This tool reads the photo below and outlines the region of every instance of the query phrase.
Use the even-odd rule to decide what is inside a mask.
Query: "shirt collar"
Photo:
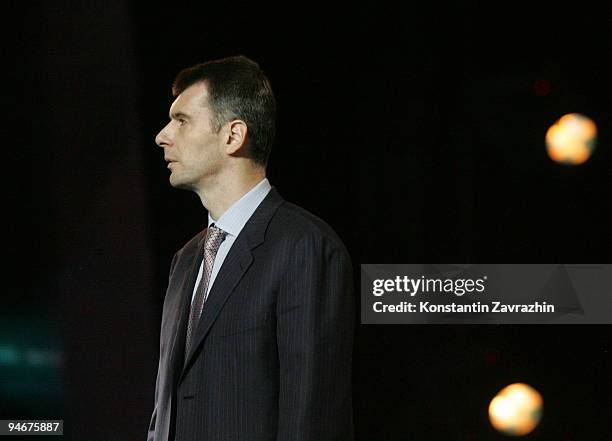
[[[264,178],[221,215],[218,220],[214,220],[209,213],[208,216],[208,227],[213,223],[219,228],[223,230],[230,235],[237,236],[257,208],[272,188],[267,178]]]

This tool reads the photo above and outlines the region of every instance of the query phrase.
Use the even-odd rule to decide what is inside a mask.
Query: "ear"
[[[228,125],[228,135],[226,141],[225,149],[227,154],[232,155],[241,153],[245,153],[246,148],[247,144],[247,138],[248,130],[247,126],[245,122],[241,120],[232,120]]]

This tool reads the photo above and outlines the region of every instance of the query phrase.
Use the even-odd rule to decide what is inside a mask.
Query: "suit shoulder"
[[[348,254],[348,252],[342,240],[329,224],[314,214],[299,206],[289,202],[285,201],[279,208],[271,220],[270,225],[270,230],[274,236],[286,240],[297,241],[309,238],[340,248]]]

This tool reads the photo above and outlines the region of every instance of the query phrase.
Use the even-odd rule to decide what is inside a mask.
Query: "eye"
[[[179,117],[178,122],[179,120],[179,125],[182,126],[186,123],[186,120],[184,119],[180,119]]]

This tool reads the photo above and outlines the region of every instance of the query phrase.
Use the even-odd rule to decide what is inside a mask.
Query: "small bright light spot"
[[[576,113],[571,113],[563,116],[549,128],[546,134],[546,142],[547,152],[550,158],[555,161],[563,164],[576,165],[584,163],[592,154],[596,144],[597,130],[595,123],[589,118],[583,115]]]
[[[519,383],[515,383],[503,389],[494,397],[489,406],[489,418],[494,428],[507,435],[526,435],[535,429],[541,419],[543,404],[542,396],[533,388],[527,384]]]

